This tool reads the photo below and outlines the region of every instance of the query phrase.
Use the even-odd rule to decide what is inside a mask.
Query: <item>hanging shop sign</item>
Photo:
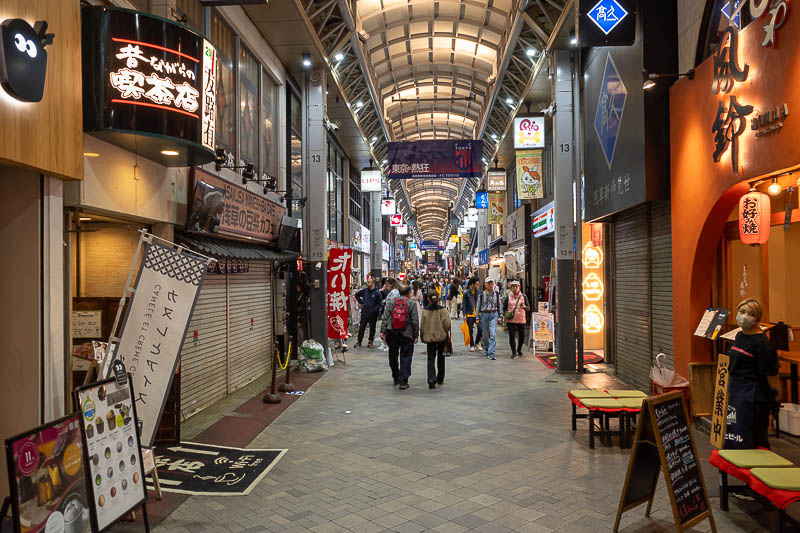
[[[328,338],[335,339],[343,339],[347,337],[349,305],[352,259],[352,251],[340,248],[331,248],[329,257],[327,274],[328,300],[328,307],[327,311],[328,321]]]
[[[489,193],[488,224],[498,224],[503,225],[505,222],[505,196],[501,193]]]
[[[388,243],[384,241],[382,241],[382,260],[387,262],[389,261],[391,256],[390,251],[390,247]]]
[[[470,232],[470,228],[464,227],[465,226],[460,226],[458,229],[459,236],[461,236],[468,235]]]
[[[514,119],[514,149],[539,148],[544,148],[545,144],[545,140],[544,117],[540,116],[536,117],[523,117]]]
[[[401,214],[394,214],[390,216],[390,226],[395,227],[403,224],[403,218]]]
[[[365,170],[367,169],[361,171],[361,192],[382,192],[381,179],[381,170]]]
[[[207,269],[207,260],[184,249],[176,249],[152,242],[145,242],[134,291],[123,322],[119,342],[114,355],[123,362],[131,375],[139,419],[142,423],[141,438],[146,447],[152,447],[156,432],[172,382],[188,327]]]
[[[489,249],[487,248],[479,251],[478,260],[478,264],[481,266],[488,265],[489,263]]]
[[[550,234],[554,233],[555,229],[554,206],[554,202],[550,202],[550,203],[538,210],[533,214],[532,229],[534,237],[538,238]]]
[[[252,240],[273,244],[278,241],[281,221],[286,213],[286,208],[279,204],[271,201],[262,196],[198,168],[194,169],[195,187],[189,220],[187,227],[189,231],[242,236]]]
[[[416,179],[481,178],[483,174],[482,156],[483,142],[479,140],[441,140],[435,141],[389,142],[388,155],[389,162],[387,174],[387,179]]]
[[[459,240],[459,236],[457,235],[451,235],[449,241],[449,243],[453,245],[458,244]]]
[[[383,199],[381,205],[381,215],[396,215],[396,201],[393,199]]]
[[[739,207],[739,232],[742,243],[754,246],[758,246],[767,242],[770,234],[771,214],[771,201],[769,195],[756,191],[752,190],[740,198]]]
[[[596,302],[602,299],[604,292],[604,286],[601,279],[599,277],[596,272],[589,272],[584,278],[582,284],[583,296],[584,300],[591,302]]]
[[[68,531],[72,533],[88,533],[90,529],[90,510],[86,479],[86,465],[79,413],[74,413],[4,441],[10,489],[11,519],[11,531],[22,532]]]
[[[417,250],[417,244],[414,242],[409,242],[408,246],[409,250]]]
[[[94,531],[103,531],[120,518],[145,502],[146,496],[144,472],[140,441],[137,430],[138,412],[143,404],[135,405],[138,392],[129,380],[125,378],[124,367],[120,367],[122,379],[110,378],[79,389],[75,393],[75,399],[81,414],[80,418],[85,438],[85,455],[88,459],[87,464],[90,491],[89,502]],[[65,527],[62,531],[70,531]]]
[[[544,198],[542,175],[542,150],[538,149],[536,150],[521,150],[516,152],[516,165],[517,195],[520,200],[526,200]]]
[[[578,46],[583,47],[626,45],[632,45],[635,40],[636,18],[635,12],[636,6],[635,0],[580,0],[576,5],[577,31],[576,35]]]
[[[370,239],[371,235],[370,230],[362,226],[361,229],[361,251],[366,254],[370,254],[371,250],[371,246]]]
[[[398,236],[399,235],[408,235],[408,225],[406,224],[401,224],[396,226],[395,227]]]
[[[515,246],[521,243],[524,244],[525,232],[525,208],[524,206],[517,209],[508,216],[505,225],[505,236],[509,246]]]
[[[216,50],[209,42],[186,27],[156,16],[140,12],[94,5],[82,9],[84,110],[84,130],[104,140],[167,166],[193,166],[214,161],[216,96]]]
[[[488,196],[488,192],[478,191],[475,195],[475,209],[488,209],[489,203]]]
[[[506,191],[507,186],[506,183],[506,169],[496,169],[487,171],[487,191],[494,192],[501,192]]]
[[[603,254],[601,246],[593,246],[591,241],[584,246],[582,253],[582,263],[585,269],[592,269],[601,267],[603,262]]]
[[[440,249],[439,245],[439,241],[433,240],[423,240],[420,244],[420,250],[425,251],[437,251]]]
[[[3,21],[0,25],[0,83],[5,91],[11,96],[23,102],[41,102],[44,92],[47,69],[48,54],[45,47],[53,43],[55,35],[47,32],[48,23],[44,21],[37,21],[33,27],[25,20],[18,18],[14,18]]]
[[[583,324],[584,330],[588,333],[598,333],[602,331],[604,326],[604,316],[601,310],[595,304],[591,304],[584,310],[583,317]]]

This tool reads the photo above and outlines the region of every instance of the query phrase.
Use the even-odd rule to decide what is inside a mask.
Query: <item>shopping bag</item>
[[[464,338],[465,346],[470,346],[470,334],[469,327],[466,321],[464,321],[461,326],[461,330],[463,334]]]

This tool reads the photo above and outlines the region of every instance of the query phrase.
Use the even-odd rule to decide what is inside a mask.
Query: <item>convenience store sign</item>
[[[554,203],[552,202],[538,211],[533,215],[532,229],[534,237],[540,237],[554,232],[555,225],[554,216]]]

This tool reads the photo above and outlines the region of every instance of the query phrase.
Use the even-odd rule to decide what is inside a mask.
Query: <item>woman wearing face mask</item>
[[[778,360],[776,351],[771,347],[768,338],[761,330],[758,324],[763,314],[763,308],[756,299],[746,299],[737,306],[736,320],[742,331],[738,333],[732,346],[729,351],[730,360],[728,394],[728,416],[724,449],[738,449],[769,448],[768,433],[769,418],[776,393],[769,384],[768,377],[778,375]]]

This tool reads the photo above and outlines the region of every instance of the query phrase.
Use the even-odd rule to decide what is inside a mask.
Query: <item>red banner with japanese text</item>
[[[328,338],[335,339],[343,339],[347,337],[348,319],[348,306],[351,282],[352,250],[340,248],[330,248],[327,275],[328,299],[327,317],[328,323]]]

